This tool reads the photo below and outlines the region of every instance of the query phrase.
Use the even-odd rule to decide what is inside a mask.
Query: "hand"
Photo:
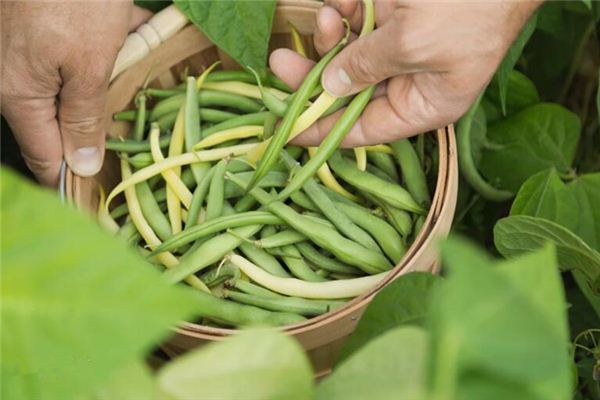
[[[369,85],[380,83],[374,97],[342,143],[344,147],[385,143],[441,127],[457,120],[468,108],[491,79],[504,55],[539,2],[440,2],[375,0],[376,29],[371,33],[354,41],[332,60],[323,73],[322,86],[331,94],[339,96],[354,94]],[[326,0],[317,17],[317,29],[314,36],[315,49],[321,54],[327,52],[341,39],[345,31],[342,16],[349,20],[352,32],[359,32],[362,25],[362,3],[355,0]],[[287,49],[279,49],[272,53],[269,64],[273,72],[292,87],[297,87],[314,63]],[[294,143],[302,145],[318,145],[343,111],[339,111],[308,128]]]
[[[40,182],[50,186],[56,186],[61,162],[64,156],[71,169],[77,174],[84,176],[94,175],[101,167],[104,156],[104,139],[103,122],[108,81],[118,52],[129,30],[133,29],[149,17],[150,13],[138,8],[134,11],[132,1],[51,2],[15,1],[2,3],[2,86],[0,90],[2,111],[15,135],[27,164]]]

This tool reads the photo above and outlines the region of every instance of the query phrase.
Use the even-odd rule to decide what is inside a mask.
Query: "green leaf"
[[[351,355],[373,339],[394,328],[401,325],[415,325],[419,326],[423,324],[428,313],[428,299],[431,292],[442,282],[440,277],[429,273],[413,272],[399,277],[386,286],[373,300],[368,306],[361,318],[355,330],[343,347],[338,358],[338,363],[345,360]]]
[[[506,95],[506,110],[505,115],[510,116],[540,101],[539,93],[534,83],[524,74],[516,70],[511,70],[508,76]],[[483,104],[486,114],[487,120],[491,123],[501,119],[501,95],[498,78],[495,78],[486,90]]]
[[[168,328],[190,314],[194,307],[194,293],[182,287],[167,286],[158,272],[127,247],[125,243],[109,236],[87,217],[61,204],[56,194],[27,183],[9,170],[1,168],[1,257],[2,273],[0,303],[2,319],[2,398],[64,399],[85,394],[108,379],[112,372],[138,359],[150,348],[168,335]]]
[[[433,393],[448,398],[467,398],[463,393],[483,393],[486,387],[504,387],[504,394],[513,392],[512,398],[563,399],[571,394],[571,374],[568,354],[567,327],[562,288],[553,246],[547,246],[535,253],[501,263],[496,265],[472,246],[462,241],[450,240],[443,247],[442,255],[449,277],[435,294],[431,309],[432,324],[433,378]],[[494,395],[473,398],[502,398],[498,392],[487,392]]]
[[[112,400],[116,399],[123,400],[136,400],[140,399],[149,400],[157,399],[157,392],[155,383],[151,374],[147,366],[140,361],[137,361],[116,372],[108,382],[94,392],[89,398],[89,400]]]
[[[351,356],[317,387],[316,398],[326,400],[379,399],[386,400],[391,398],[416,400],[425,398],[426,366],[428,355],[428,336],[425,330],[419,327],[403,326],[390,330],[371,341]]]
[[[158,377],[159,389],[164,396],[172,400],[201,398],[226,400],[249,399],[308,399],[312,397],[313,391],[312,383],[313,379],[312,370],[304,353],[296,341],[283,334],[272,330],[252,330],[244,331],[221,342],[211,344],[180,357],[160,371]]]
[[[577,285],[579,289],[585,298],[593,309],[596,314],[596,316],[600,318],[600,295],[593,292],[589,284],[586,280],[583,274],[577,270],[573,270],[572,274]]]
[[[571,191],[577,202],[577,212],[579,217],[573,231],[594,249],[600,252],[600,172],[596,173],[583,175],[566,185]]]
[[[581,0],[586,6],[587,8],[588,6],[588,9],[592,10],[592,0]]]
[[[510,74],[517,62],[524,48],[534,31],[537,23],[537,12],[529,20],[522,29],[519,35],[508,51],[500,65],[496,73],[496,79],[498,83],[501,108],[504,114],[506,114],[507,110],[506,104],[509,79]]]
[[[570,111],[556,104],[546,103],[539,103],[524,110],[488,128],[488,138],[499,146],[489,147],[484,151],[480,168],[484,176],[496,186],[516,192],[524,181],[532,175],[547,168],[555,167],[559,173],[566,173],[570,170],[575,154],[580,135],[580,122],[578,117]]]
[[[578,224],[578,213],[577,202],[573,194],[562,181],[554,168],[540,172],[530,177],[521,187],[511,207],[510,215],[526,215],[543,218],[556,222],[572,230]]]
[[[264,69],[266,65],[267,55],[273,17],[276,4],[275,0],[232,0],[228,1],[212,0],[199,1],[187,0],[174,0],[176,5],[215,45],[224,51],[243,67],[249,66],[256,69]]]
[[[589,283],[594,283],[600,276],[600,253],[589,247],[584,241],[567,229],[551,221],[539,217],[519,216],[512,216],[499,220],[494,229],[494,243],[499,252],[506,257],[513,257],[523,253],[538,249],[548,242],[553,242],[556,246],[559,265],[562,270],[578,270],[584,274]],[[598,285],[592,288],[598,293]]]

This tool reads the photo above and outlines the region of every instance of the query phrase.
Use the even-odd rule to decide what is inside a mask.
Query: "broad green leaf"
[[[554,248],[547,246],[535,253],[501,263],[494,263],[469,244],[453,239],[443,246],[443,259],[448,272],[448,278],[434,294],[431,310],[431,342],[433,354],[433,393],[448,398],[464,398],[459,394],[481,391],[481,377],[474,382],[469,375],[475,372],[486,375],[487,384],[498,386],[502,383],[507,385],[505,392],[521,393],[516,398],[564,399],[570,395],[571,378],[566,335],[566,317],[564,311],[564,301]],[[478,385],[477,389],[467,385]]]
[[[524,110],[488,128],[488,138],[499,146],[493,148],[489,147],[484,151],[480,168],[485,177],[496,186],[512,191],[517,191],[522,183],[532,175],[542,170],[555,167],[559,173],[565,173],[569,171],[575,155],[580,134],[580,122],[578,116],[557,104],[539,103]]]
[[[538,249],[548,242],[553,242],[556,246],[559,266],[563,270],[577,270],[583,273],[591,284],[600,277],[600,253],[589,247],[584,241],[567,229],[551,221],[541,218],[520,215],[512,216],[499,220],[494,229],[494,243],[499,252],[506,257],[513,257],[517,255]],[[600,288],[592,287],[597,293]]]
[[[425,398],[426,390],[426,364],[428,357],[428,336],[425,330],[419,327],[403,326],[392,329],[372,340],[353,354],[317,387],[316,398],[324,400],[348,400],[377,399],[386,400],[391,398],[416,400]]]
[[[496,73],[496,79],[498,83],[501,108],[504,114],[506,114],[507,110],[506,104],[509,79],[510,74],[517,62],[525,46],[529,40],[535,29],[537,21],[537,12],[529,20],[522,29],[519,35],[508,51],[500,65]]]
[[[527,107],[539,102],[540,100],[536,85],[526,75],[516,70],[512,70],[508,77],[506,93],[506,116],[512,115]],[[498,80],[496,77],[488,87],[485,94],[483,105],[486,113],[487,121],[494,122],[502,118],[500,93]]]
[[[137,361],[117,371],[113,375],[108,382],[103,385],[90,396],[88,400],[139,400],[137,399],[150,400],[157,399],[157,392],[155,382],[147,366],[140,361]]]
[[[267,54],[274,12],[276,4],[275,0],[231,0],[227,1],[213,0],[196,1],[190,0],[173,0],[177,6],[215,45],[224,51],[243,67],[249,66],[256,69],[262,69],[266,67]]]
[[[562,181],[554,168],[540,172],[530,177],[521,187],[512,205],[510,215],[526,215],[543,218],[556,222],[572,230],[578,224],[578,210],[577,203],[572,193]]]
[[[592,0],[581,0],[586,6],[587,8],[588,6],[588,9],[592,10]]]
[[[82,395],[105,382],[114,371],[142,357],[145,352],[168,335],[168,327],[189,315],[195,306],[193,292],[182,287],[169,286],[163,282],[159,273],[116,238],[111,237],[87,217],[61,204],[56,194],[25,182],[9,169],[1,168],[1,256],[2,273],[0,303],[2,319],[2,398],[64,399]]]
[[[244,331],[221,342],[211,344],[187,354],[175,360],[159,372],[158,379],[159,389],[164,396],[172,400],[195,399],[210,399],[231,400],[246,399],[310,399],[313,393],[313,375],[308,360],[297,342],[281,333],[271,330],[251,330]]]
[[[441,283],[441,277],[432,274],[419,272],[414,272],[399,277],[384,288],[373,300],[368,306],[361,318],[356,328],[342,349],[338,358],[338,363],[345,360],[351,355],[376,337],[400,325],[415,325],[419,326],[423,324],[428,313],[428,301],[430,293]]]
[[[577,202],[577,212],[579,217],[573,231],[595,250],[600,251],[600,172],[597,173],[582,175],[567,185]]]

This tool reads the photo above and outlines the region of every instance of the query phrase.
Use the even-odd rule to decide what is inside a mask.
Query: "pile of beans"
[[[120,157],[122,179],[98,209],[99,222],[136,247],[148,261],[165,269],[164,278],[173,283],[184,281],[198,291],[198,311],[203,323],[217,326],[286,325],[328,312],[374,287],[402,257],[422,225],[431,200],[424,165],[436,146],[421,136],[413,143],[406,138],[393,143],[344,151],[338,146],[373,95],[373,86],[350,98],[336,98],[324,92],[319,83],[323,68],[345,43],[345,39],[316,65],[295,93],[268,71],[260,76],[253,71],[213,71],[214,65],[196,78],[187,76],[183,84],[171,89],[142,88],[135,99],[136,109],[115,114],[114,119],[132,121],[133,129],[129,139],[107,139],[106,146]],[[319,147],[306,149],[290,145],[289,141],[318,119],[345,107],[343,114]],[[112,206],[112,200],[123,195],[124,203]]]

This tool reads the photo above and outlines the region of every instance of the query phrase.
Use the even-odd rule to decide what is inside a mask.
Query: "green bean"
[[[408,192],[398,184],[391,184],[382,179],[367,172],[358,170],[354,164],[345,159],[336,151],[329,161],[329,165],[339,177],[351,185],[364,192],[372,194],[393,206],[404,210],[416,212],[421,214],[425,211],[412,197]]]
[[[258,184],[258,187],[266,188],[279,187],[285,186],[287,182],[287,174],[275,171],[271,171],[264,176]],[[243,189],[231,182],[225,182],[225,197],[228,198],[242,196],[244,193]],[[250,180],[253,174],[252,170],[247,172],[242,172],[235,174],[237,178],[246,183]]]
[[[347,35],[316,64],[306,76],[290,103],[280,124],[277,128],[263,155],[258,162],[253,179],[249,182],[248,189],[253,188],[256,183],[268,172],[279,156],[279,154],[287,142],[295,123],[309,98],[312,91],[319,83],[319,80],[323,71],[331,59],[341,50],[348,40],[348,35]]]
[[[136,169],[144,168],[152,164],[154,161],[151,153],[144,152],[142,153],[138,153],[132,156],[128,156],[124,154],[118,157],[123,158],[131,165]]]
[[[243,112],[257,112],[261,109],[261,105],[257,102],[246,97],[230,93],[208,90],[200,90],[197,95],[198,103],[200,107],[211,106],[219,106],[228,107],[239,110]],[[166,114],[178,110],[181,104],[185,99],[185,94],[179,94],[165,99],[156,104],[150,116],[150,120],[154,121]]]
[[[213,287],[230,280],[235,281],[241,276],[240,272],[238,267],[230,263],[225,263],[224,265],[220,266],[209,271],[201,275],[200,278],[205,284],[208,288]]]
[[[341,117],[337,120],[335,124],[318,148],[315,154],[294,176],[287,186],[279,195],[278,200],[285,200],[291,193],[301,188],[307,180],[315,175],[317,171],[327,160],[336,149],[354,124],[368,103],[374,91],[374,86],[371,86],[358,94],[350,103]]]
[[[244,212],[249,210],[256,204],[256,200],[251,196],[247,194],[246,194],[238,200],[234,206],[234,210],[239,213]]]
[[[208,318],[212,318],[238,326],[266,325],[271,326],[277,326],[293,324],[305,320],[303,316],[291,313],[268,311],[254,306],[244,305],[230,301],[220,299],[210,294],[199,291],[195,291],[196,295],[197,311],[200,316]]]
[[[229,298],[239,303],[251,305],[273,311],[287,312],[294,313],[306,316],[314,316],[323,314],[329,311],[329,307],[323,304],[312,303],[308,300],[292,297],[273,298],[257,296],[249,294],[232,291],[225,291],[224,293],[226,298]]]
[[[169,98],[177,95],[182,93],[185,90],[177,89],[170,89],[152,88],[148,88],[146,91],[148,95],[148,96],[156,98]]]
[[[323,113],[322,118],[332,114],[344,107],[352,100],[352,96],[348,96],[344,97],[341,97],[336,99],[330,107]]]
[[[412,219],[410,214],[404,210],[401,210],[389,204],[375,196],[363,192],[363,195],[382,210],[385,217],[397,231],[401,235],[404,237],[408,237],[412,230]]]
[[[198,106],[198,101],[196,81],[192,76],[187,79],[186,97],[185,101],[184,122],[185,148],[187,152],[193,151],[193,146],[201,140],[200,124],[201,118]],[[201,182],[203,177],[208,171],[210,168],[210,163],[196,163],[189,165],[197,185]]]
[[[370,235],[348,218],[343,212],[339,210],[326,194],[321,190],[319,186],[313,178],[309,178],[303,185],[303,189],[310,199],[319,209],[335,226],[340,232],[356,242],[361,244],[366,247],[376,251],[380,251],[379,247]],[[281,154],[282,158],[292,174],[299,169],[299,164],[289,156],[285,150]]]
[[[135,234],[137,233],[137,229],[131,220],[128,219],[119,229],[118,233],[117,231],[117,236],[127,240]]]
[[[359,206],[359,204],[335,191],[326,186],[319,184],[319,187],[333,200],[337,202],[341,202],[350,205],[354,205]]]
[[[407,139],[403,139],[391,143],[394,154],[399,165],[404,179],[404,182],[409,192],[416,201],[418,203],[424,207],[428,207],[431,202],[427,180],[418,155],[410,141]]]
[[[458,160],[461,174],[472,188],[486,200],[501,202],[511,199],[515,194],[507,190],[498,189],[484,179],[478,170],[473,157],[471,146],[472,125],[478,110],[482,94],[462,118],[458,122],[456,130]]]
[[[412,240],[414,241],[424,226],[425,218],[424,216],[418,216],[415,221],[413,230],[412,235]]]
[[[170,131],[172,130],[176,120],[178,113],[178,111],[173,111],[158,118],[157,122],[161,132],[166,131]]]
[[[223,209],[224,195],[224,176],[227,165],[227,159],[222,159],[217,164],[215,168],[209,189],[207,200],[206,214],[205,221],[209,221],[221,215]]]
[[[206,78],[205,82],[241,81],[247,83],[254,83],[255,79],[253,75],[247,71],[241,70],[224,70],[220,71],[215,71],[210,73]],[[272,73],[267,70],[261,78],[270,86],[277,89],[290,93],[293,90]]]
[[[197,225],[200,212],[209,188],[215,168],[211,168],[204,176],[200,182],[196,187],[193,193],[192,199],[190,207],[188,214],[188,218],[185,225],[185,229],[189,229],[193,226]]]
[[[321,214],[319,213],[308,211],[304,211],[302,214],[304,217],[312,221],[329,228],[331,229],[335,229],[335,226]]]
[[[306,236],[294,230],[286,229],[271,235],[263,237],[259,240],[255,241],[255,245],[261,248],[267,249],[268,248],[274,248],[297,243],[308,240]]]
[[[238,127],[246,125],[263,125],[269,113],[270,112],[257,112],[255,113],[245,114],[233,117],[232,118],[217,124],[202,130],[202,138],[209,136],[214,133],[224,130]]]
[[[281,277],[290,277],[290,276],[281,265],[275,257],[251,243],[246,242],[242,242],[239,247],[239,250],[256,265],[273,275]]]
[[[200,108],[199,110],[200,120],[213,123],[220,123],[235,118],[239,117],[240,115],[236,113],[210,108]]]
[[[204,223],[187,228],[180,232],[172,236],[159,245],[153,250],[152,255],[178,248],[182,246],[207,236],[227,229],[247,226],[250,225],[268,225],[266,224],[276,225],[284,223],[281,219],[266,211],[249,211],[232,215],[225,215]]]
[[[135,101],[137,107],[136,118],[134,128],[133,139],[137,141],[141,141],[144,139],[144,135],[146,116],[146,95],[143,90],[137,94]]]
[[[278,117],[283,117],[288,106],[286,102],[280,99],[268,91],[264,90],[261,79],[256,71],[251,67],[247,67],[254,76],[260,91],[262,101],[265,106],[270,112]]]
[[[318,208],[312,200],[307,196],[303,192],[297,191],[290,196],[290,198],[293,203],[306,210],[315,211],[313,212],[318,212],[319,210]]]
[[[146,152],[150,152],[150,143],[148,140],[140,141],[139,142],[134,140],[118,138],[107,138],[105,144],[105,149],[110,150],[117,152],[133,153]],[[169,146],[171,135],[162,135],[159,140],[159,144],[161,148],[166,148]]]
[[[406,249],[403,240],[393,227],[385,221],[369,212],[361,207],[339,202],[335,202],[336,206],[342,210],[352,221],[370,233],[377,242],[387,256],[395,263],[399,261],[405,253]]]
[[[327,257],[321,253],[310,244],[308,242],[296,243],[296,248],[299,250],[300,254],[316,267],[331,272],[343,273],[344,274],[356,275],[361,273],[361,271],[357,269],[332,258]]]
[[[127,110],[119,112],[113,114],[113,120],[116,121],[135,121],[136,117],[136,110]]]
[[[277,115],[271,112],[270,111],[265,119],[263,126],[263,132],[262,139],[265,140],[271,138],[275,130],[277,121]]]
[[[399,181],[394,179],[389,175],[385,172],[372,164],[368,163],[366,166],[366,171],[374,175],[383,180],[387,181],[391,183],[399,183]]]
[[[277,233],[277,229],[275,226],[271,225],[267,225],[260,231],[260,235],[261,239],[265,239],[266,238],[274,235]]]
[[[377,167],[385,173],[395,182],[400,182],[400,177],[396,168],[393,157],[389,154],[378,152],[369,151],[367,154],[370,161]]]
[[[242,292],[258,296],[272,298],[284,298],[284,296],[272,291],[262,287],[240,279],[232,280],[226,282],[226,286],[235,288]]]
[[[391,265],[384,255],[369,249],[339,234],[335,229],[331,229],[319,224],[299,213],[283,203],[275,200],[274,196],[270,195],[260,188],[254,188],[248,192],[261,204],[274,214],[278,216],[283,220],[291,227],[304,234],[321,247],[329,251],[339,259],[351,265],[356,266],[367,273],[376,273],[390,269]],[[230,173],[227,177],[245,189],[245,184]]]
[[[281,246],[282,254],[282,259],[294,277],[310,282],[320,282],[328,280],[315,273],[305,261],[296,247],[292,245],[287,245],[282,247]]]
[[[180,263],[174,267],[165,271],[163,275],[167,282],[172,283],[176,283],[222,259],[223,257],[236,248],[247,238],[253,235],[261,229],[262,225],[247,225],[233,230],[233,233],[223,233],[207,240],[197,247],[189,251],[180,259]],[[207,224],[202,224],[197,227],[202,227]]]
[[[135,189],[142,212],[148,223],[152,228],[158,237],[163,241],[172,236],[171,226],[168,220],[160,209],[147,182],[142,182],[135,185]]]

